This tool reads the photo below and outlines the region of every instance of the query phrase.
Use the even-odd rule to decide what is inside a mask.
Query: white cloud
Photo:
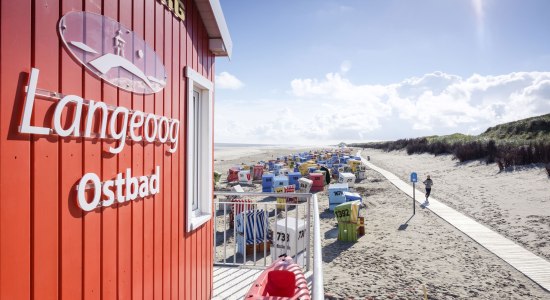
[[[221,72],[220,74],[215,76],[216,86],[217,88],[224,89],[231,89],[236,90],[242,88],[244,85],[237,77],[227,72]]]
[[[301,78],[290,81],[291,90],[287,99],[265,99],[240,106],[228,100],[216,106],[216,141],[312,144],[333,143],[341,141],[360,141],[380,139],[391,139],[458,132],[476,134],[492,125],[550,112],[550,72],[519,72],[495,76],[486,76],[474,74],[467,78],[441,72],[435,72],[418,77],[408,78],[400,82],[386,85],[354,84],[342,74],[330,73],[323,78]]]

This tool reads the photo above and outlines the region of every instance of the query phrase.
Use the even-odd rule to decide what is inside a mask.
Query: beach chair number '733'
[[[286,233],[278,232],[277,235],[277,241],[281,241],[284,242],[288,240],[290,240],[290,234]],[[301,239],[305,237],[305,230],[300,230],[298,233],[298,239]]]

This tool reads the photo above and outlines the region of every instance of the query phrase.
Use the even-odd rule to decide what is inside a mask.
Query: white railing
[[[322,257],[317,196],[309,193],[269,193],[215,192],[214,245],[214,266],[244,266],[252,268],[265,268],[271,264],[274,259],[283,254],[290,254],[296,263],[302,267],[305,272],[313,270],[313,284],[312,293],[314,299],[324,299],[322,264]],[[276,198],[287,198],[286,202],[277,202]],[[290,199],[301,200],[293,202],[287,201]],[[313,268],[310,262],[313,255]],[[247,241],[252,241],[247,248]],[[249,202],[241,202],[246,198]],[[313,232],[313,241],[310,233]]]
[[[318,300],[324,299],[323,273],[322,264],[322,250],[321,241],[320,224],[318,203],[317,196],[313,195],[312,201],[313,209],[313,219],[314,217],[313,226],[313,256],[314,262],[313,267],[314,271],[313,290],[312,288],[313,299]]]

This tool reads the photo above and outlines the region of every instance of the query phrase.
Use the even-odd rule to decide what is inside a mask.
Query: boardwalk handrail
[[[313,257],[314,261],[313,266],[313,292],[312,290],[314,300],[320,300],[324,299],[324,290],[322,262],[322,252],[321,243],[320,226],[319,211],[318,204],[317,195],[314,194],[312,198],[313,214]]]

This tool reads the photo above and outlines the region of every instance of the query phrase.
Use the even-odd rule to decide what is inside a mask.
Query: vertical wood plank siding
[[[16,133],[17,125],[12,121],[22,107],[23,90],[17,87],[27,80],[27,74],[23,73],[31,67],[32,50],[32,31],[31,22],[32,16],[31,3],[27,1],[1,1],[0,16],[0,31],[8,33],[0,35],[0,90],[1,94],[0,105],[0,232],[0,299],[25,299],[30,298],[31,276],[32,234],[31,206],[33,194],[31,190],[34,183],[31,173],[35,170],[31,168],[31,138],[20,138]],[[4,293],[11,297],[2,297]]]
[[[33,208],[31,216],[33,220],[32,251],[32,288],[33,297],[40,295],[45,299],[57,299],[60,294],[58,290],[59,280],[59,266],[60,261],[58,256],[60,239],[59,230],[59,186],[58,182],[59,172],[59,144],[56,139],[49,139],[33,137],[31,144],[34,148],[33,171],[34,183],[31,188],[34,194],[31,204]],[[34,66],[40,70],[40,80],[42,88],[56,91],[60,89],[59,78],[59,44],[51,44],[51,47],[44,47],[39,51],[34,51]],[[51,3],[47,6],[42,5],[35,9],[34,38],[34,45],[48,44],[52,40],[58,39],[57,32],[48,28],[55,28],[59,19],[60,3]],[[53,114],[49,109],[51,103],[44,101],[37,101],[35,105],[35,117],[33,121],[52,118]],[[1,101],[5,101],[3,93]]]
[[[83,251],[84,255],[83,260],[83,298],[87,300],[99,300],[101,296],[100,290],[101,286],[101,214],[92,212],[83,215]],[[101,157],[102,151],[101,142],[96,142],[85,138],[83,147],[84,155],[83,173],[92,172],[96,174],[101,174]],[[83,98],[101,100],[101,82],[88,72],[84,70],[83,74],[84,78],[83,83]],[[83,10],[101,14],[101,1],[85,0]],[[97,43],[94,47],[101,47]]]
[[[185,0],[186,21],[179,21],[158,0],[52,0],[0,1],[0,273],[0,299],[210,299],[212,286],[212,222],[207,223],[191,233],[185,231],[186,187],[185,183],[187,87],[184,68],[189,66],[214,82],[214,57],[208,50],[208,36],[193,0]],[[168,154],[169,145],[138,143],[128,140],[122,152],[114,155],[108,151],[117,141],[19,134],[27,80],[32,67],[40,70],[38,88],[74,95],[180,120],[179,143],[176,153]],[[150,95],[133,94],[117,88],[92,75],[64,49],[57,32],[58,20],[68,12],[81,10],[105,15],[130,28],[153,48],[164,64],[168,75],[167,85],[161,92]],[[77,205],[75,187],[85,173],[93,172],[100,176],[101,181],[109,180],[131,167],[133,177],[152,174],[156,165],[161,167],[161,189],[158,195],[84,213]],[[32,124],[51,126],[54,102],[36,97]],[[64,119],[73,112],[64,111]]]

